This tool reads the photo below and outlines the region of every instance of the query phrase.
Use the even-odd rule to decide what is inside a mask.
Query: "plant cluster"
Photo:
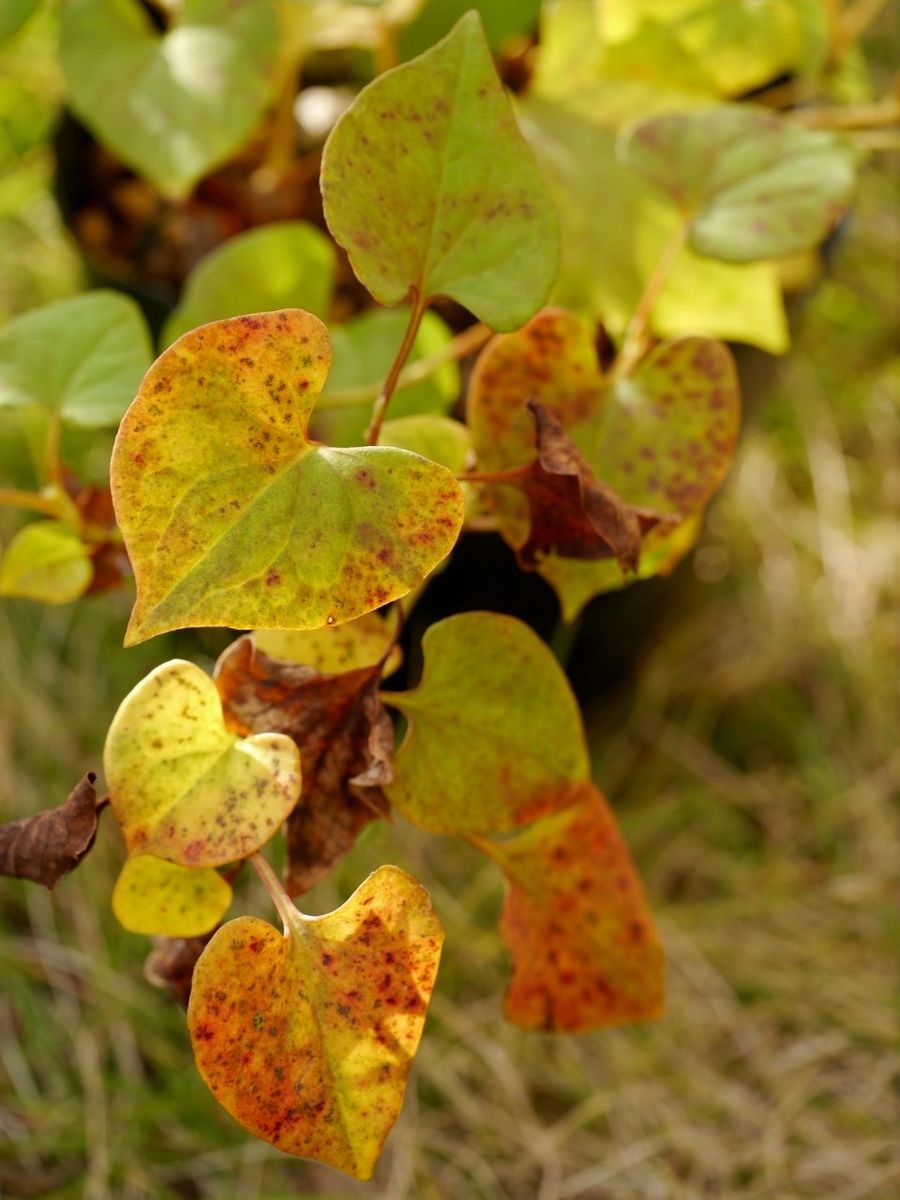
[[[423,677],[411,690],[390,690],[404,620],[465,529],[494,529],[555,591],[568,621],[595,595],[671,569],[690,549],[735,451],[741,411],[736,370],[722,336],[782,351],[787,341],[780,282],[785,262],[812,252],[835,226],[853,190],[856,150],[810,117],[732,99],[781,77],[819,78],[833,45],[824,7],[813,3],[547,3],[514,110],[477,12],[467,12],[437,44],[387,70],[416,6],[393,0],[380,6],[191,0],[154,6],[157,26],[135,0],[70,0],[62,12],[62,57],[74,108],[107,147],[179,204],[209,170],[238,149],[275,102],[268,168],[275,171],[302,65],[324,50],[368,47],[374,76],[332,124],[320,161],[324,228],[294,220],[243,233],[200,262],[164,330],[159,358],[135,303],[101,289],[14,318],[0,332],[0,407],[16,410],[43,442],[41,488],[0,490],[0,500],[41,514],[17,533],[0,559],[0,593],[58,604],[135,579],[127,646],[175,629],[216,626],[245,631],[221,655],[212,676],[184,659],[160,664],[123,700],[106,737],[102,801],[89,774],[62,807],[0,828],[0,870],[52,886],[88,852],[107,802],[128,848],[111,903],[123,926],[138,933],[205,941],[194,968],[187,1020],[198,1068],[215,1096],[243,1126],[281,1148],[368,1179],[398,1111],[437,973],[443,933],[424,888],[397,867],[379,867],[335,913],[306,917],[293,903],[329,871],[369,822],[398,814],[429,833],[462,836],[496,863],[509,884],[501,924],[514,962],[505,1015],[525,1028],[576,1031],[659,1016],[664,995],[662,950],[638,879],[607,803],[592,782],[579,708],[552,653],[524,623],[492,612],[463,612],[431,625],[422,641]],[[117,427],[109,487],[81,480],[65,456],[73,431]],[[244,915],[222,925],[242,862],[257,869],[284,927]],[[378,305],[331,321],[342,263]],[[260,853],[284,829],[283,880]],[[494,45],[510,32],[485,4]],[[458,363],[477,355],[464,387]]]

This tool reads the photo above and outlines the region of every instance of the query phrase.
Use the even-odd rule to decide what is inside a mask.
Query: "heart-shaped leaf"
[[[415,824],[432,832],[466,834],[506,830],[520,825],[553,801],[561,785],[587,778],[588,762],[578,705],[553,654],[529,627],[512,617],[472,611],[430,625],[423,638],[424,669],[420,684],[412,691],[384,693],[383,699],[406,715],[409,731],[395,758],[395,780],[384,789],[392,803]]]
[[[616,491],[629,506],[683,522],[702,510],[720,484],[731,461],[739,430],[740,400],[734,367],[727,348],[709,339],[687,338],[657,346],[629,376],[615,381],[601,376],[589,324],[576,314],[560,309],[547,309],[516,333],[494,338],[480,355],[470,382],[467,413],[480,473],[509,472],[532,463],[537,453],[535,424],[524,403],[527,397],[557,419],[597,478]],[[570,593],[569,579],[581,602],[619,580],[606,563],[577,563],[555,553],[539,559],[538,570],[555,586],[567,611],[577,610]],[[512,488],[492,485],[487,493],[503,536],[516,550],[528,543],[530,523],[526,497]],[[670,528],[648,534],[646,549],[653,553],[673,535]]]
[[[185,938],[201,936],[214,928],[224,915],[232,902],[232,889],[223,877],[211,868],[192,868],[169,862],[151,855],[140,854],[126,859],[114,888],[112,898],[113,912],[122,926],[131,932],[148,935]]]
[[[75,531],[59,521],[38,521],[24,526],[13,538],[0,559],[0,595],[14,596],[49,604],[63,604],[75,600],[87,590],[92,580],[93,570],[88,551]]]
[[[186,334],[155,362],[121,425],[112,457],[111,481],[117,516],[135,572],[138,594],[125,642],[130,645],[166,630],[192,625],[308,629],[347,621],[403,595],[423,580],[454,546],[462,521],[464,498],[452,473],[409,452],[383,447],[338,449],[312,443],[307,434],[308,417],[326,376],[330,357],[327,331],[317,318],[298,309],[219,321]]]
[[[62,9],[61,58],[73,109],[107,147],[172,199],[184,199],[202,176],[237,150],[257,127],[270,96],[272,72],[278,53],[278,23],[269,0],[183,0],[166,33],[158,34],[143,6],[136,0],[68,0]]]
[[[197,665],[175,659],[156,668],[124,699],[108,731],[104,754],[104,768],[113,812],[121,825],[130,854],[149,854],[189,867],[216,866],[247,857],[268,841],[293,809],[301,792],[300,755],[291,739],[276,733],[263,733],[242,740],[225,728],[220,699],[214,683]]]
[[[424,889],[400,869],[386,865],[372,874],[339,910],[322,917],[308,918],[295,911],[286,916],[284,937],[267,923],[247,916],[228,923],[216,933],[196,965],[188,1014],[189,1029],[199,1071],[218,1101],[247,1129],[286,1152],[317,1159],[361,1179],[370,1178],[382,1146],[401,1107],[406,1081],[420,1038],[438,966],[443,932]]]
[[[563,810],[539,818],[530,827],[486,848],[507,876],[509,887],[501,919],[503,932],[514,957],[514,973],[505,1001],[506,1018],[526,1028],[578,1032],[613,1024],[657,1019],[664,1007],[664,957],[638,876],[614,818],[601,794],[588,782],[570,790]]]
[[[59,415],[64,422],[89,428],[115,427],[131,400],[153,356],[147,327],[135,302],[115,292],[96,291],[43,306],[12,319],[0,331],[0,407],[36,407]]]
[[[454,298],[495,329],[515,329],[545,302],[557,271],[557,223],[537,165],[519,131],[508,100],[496,74],[478,14],[469,11],[441,42],[411,62],[383,74],[364,90],[336,124],[325,147],[321,178],[326,220],[336,240],[348,251],[354,272],[380,303],[394,305],[414,294],[422,303],[439,294]]]
[[[745,105],[724,105],[698,112],[668,113],[642,122],[625,135],[619,150],[625,162],[667,194],[689,222],[689,245],[699,254],[738,263],[781,257],[815,247],[836,223],[855,186],[855,154],[850,146],[829,133],[799,128],[768,110]]]
[[[274,222],[229,239],[203,258],[189,276],[177,307],[166,323],[162,340],[166,346],[183,333],[202,324],[243,314],[285,308],[302,308],[325,320],[332,299],[336,261],[335,251],[329,239],[314,226],[304,221]]]
[[[307,891],[352,847],[359,831],[372,820],[387,813],[388,807],[381,787],[392,779],[393,726],[378,697],[383,661],[335,674],[322,674],[311,667],[272,659],[258,648],[253,637],[243,637],[229,647],[217,662],[215,678],[228,724],[239,732],[275,731],[290,736],[300,749],[304,783],[300,800],[288,819],[286,885],[291,896]]]

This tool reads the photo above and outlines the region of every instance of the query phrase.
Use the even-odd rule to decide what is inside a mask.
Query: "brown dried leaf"
[[[94,786],[96,775],[90,771],[77,785],[63,804],[30,817],[10,822],[0,827],[0,874],[37,882],[51,889],[67,874],[74,869],[91,848],[95,839],[98,821],[98,811]]]
[[[289,735],[300,749],[303,774],[302,797],[287,822],[287,847],[286,888],[292,896],[307,891],[351,848],[360,830],[374,818],[387,815],[390,808],[381,788],[392,780],[393,726],[377,695],[383,662],[339,674],[323,674],[308,666],[271,659],[256,646],[252,636],[245,636],[231,645],[219,659],[214,677],[221,696],[227,724],[244,733],[265,730]]]
[[[152,985],[169,990],[185,1008],[188,1004],[195,965],[203,951],[217,930],[213,930],[203,936],[187,938],[176,938],[162,937],[155,939],[155,945],[145,961],[144,968],[145,977]]]

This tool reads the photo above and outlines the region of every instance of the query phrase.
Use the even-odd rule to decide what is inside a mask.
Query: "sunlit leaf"
[[[104,754],[104,768],[112,809],[123,830],[130,854],[150,854],[189,867],[217,866],[246,857],[268,841],[295,806],[301,789],[300,755],[291,739],[275,732],[241,739],[225,728],[220,699],[214,683],[198,666],[176,659],[153,670],[123,701],[108,731]]]
[[[274,660],[258,648],[253,637],[245,637],[232,644],[218,659],[214,677],[228,725],[240,733],[274,731],[291,737],[300,751],[303,774],[302,796],[288,819],[286,885],[290,894],[297,895],[313,886],[353,845],[359,831],[372,820],[387,813],[388,805],[381,788],[392,779],[393,726],[377,694],[383,668],[381,662],[335,674],[322,674],[309,666]]]
[[[0,407],[36,407],[58,415],[68,423],[93,428],[116,425],[129,404],[152,358],[149,334],[137,304],[129,298],[109,291],[97,291],[49,304],[11,319],[0,331]]]
[[[399,709],[408,720],[408,732],[395,758],[395,781],[384,789],[391,801],[409,820],[429,831],[447,833],[484,833],[517,827],[550,802],[562,785],[586,778],[589,769],[578,707],[564,674],[549,649],[530,628],[512,617],[474,611],[453,616],[428,627],[422,642],[424,665],[421,682],[413,691],[384,693],[385,701]]]
[[[638,876],[606,801],[591,783],[570,790],[570,806],[542,817],[507,840],[490,844],[490,853],[506,874],[509,885],[501,919],[502,929],[513,956],[515,970],[504,1002],[507,1019],[526,1028],[578,1032],[618,1023],[651,1020],[661,1017],[664,1005],[664,964],[662,951]]]
[[[524,130],[538,153],[560,211],[562,230],[562,264],[554,299],[561,304],[596,316],[614,336],[622,334],[666,247],[683,220],[674,205],[615,156],[615,134],[601,121],[548,101],[528,100],[518,107]],[[750,343],[774,353],[783,353],[790,344],[777,269],[772,263],[732,264],[704,258],[685,246],[678,254],[651,314],[651,330],[661,337],[701,334]]]
[[[373,401],[390,369],[409,320],[408,308],[394,310],[371,309],[332,329],[333,364],[324,390],[313,413],[312,424],[314,435],[332,445],[358,445],[363,441],[372,413]],[[452,361],[443,364],[426,378],[411,385],[399,387],[392,398],[390,411],[394,419],[414,414],[445,413],[461,394],[458,364]],[[453,336],[446,324],[435,313],[427,312],[423,318],[408,361],[410,365],[444,349]]]
[[[85,593],[91,583],[93,569],[88,552],[77,533],[68,526],[56,521],[39,521],[26,525],[18,531],[6,548],[0,561],[0,595],[19,597],[47,604],[63,604],[74,600]]]
[[[385,613],[373,612],[339,626],[326,626],[316,630],[256,630],[253,635],[254,644],[270,658],[286,662],[306,665],[321,673],[334,674],[374,665],[387,657],[381,672],[386,676],[398,667],[403,654],[394,643],[397,636],[398,616],[394,607]]]
[[[174,7],[171,28],[160,34],[139,0],[69,0],[62,6],[61,59],[74,111],[112,152],[174,200],[184,198],[203,175],[238,149],[258,125],[270,96],[272,72],[278,52],[278,23],[269,0],[187,0]]]
[[[427,576],[453,547],[462,521],[462,493],[450,471],[407,452],[383,447],[336,449],[310,442],[306,423],[328,370],[330,351],[327,332],[317,318],[298,309],[215,322],[186,334],[155,362],[121,425],[112,460],[112,487],[120,526],[135,572],[138,596],[126,638],[128,645],[167,630],[192,625],[306,629],[348,621],[406,593]]]
[[[818,244],[835,224],[855,185],[855,154],[848,145],[827,132],[800,129],[768,110],[744,105],[722,106],[699,112],[665,114],[640,123],[625,138],[619,150],[625,162],[667,194],[689,222],[689,242],[697,253],[731,262],[744,263],[796,253]]]
[[[284,937],[266,922],[246,916],[228,923],[213,938],[196,965],[188,1014],[189,1029],[199,1071],[214,1095],[239,1123],[283,1151],[316,1159],[359,1178],[368,1179],[402,1103],[404,1087],[419,1042],[439,960],[443,931],[423,888],[398,868],[386,866],[374,872],[342,907],[324,917],[308,918],[295,911],[287,919]]]
[[[60,880],[77,866],[94,844],[98,821],[94,773],[89,771],[72,791],[64,803],[31,816],[0,825],[0,875],[31,880],[52,889]]]
[[[719,343],[703,338],[687,338],[657,346],[631,375],[614,381],[601,376],[589,322],[566,310],[548,308],[518,332],[493,339],[483,351],[472,374],[468,396],[468,421],[480,471],[494,472],[526,467],[537,453],[534,421],[522,401],[527,396],[557,418],[595,475],[633,507],[682,522],[701,511],[721,483],[730,463],[739,431],[740,401],[736,375],[729,351]],[[556,553],[540,558],[537,569],[556,587],[567,615],[577,611],[590,596],[617,584],[616,568],[604,563],[575,563]],[[493,486],[484,492],[494,508],[499,529],[512,547],[519,550],[529,541],[529,509],[525,495],[510,487]],[[674,530],[660,528],[647,548],[658,551]],[[668,564],[667,548],[656,562]]]
[[[361,93],[336,124],[325,147],[321,177],[326,219],[336,240],[347,249],[355,273],[381,304],[393,305],[416,294],[424,301],[438,294],[452,297],[494,328],[513,330],[544,304],[557,270],[557,222],[534,158],[523,139],[493,65],[478,15],[469,11],[445,39],[413,61],[381,75]]]
[[[211,868],[191,868],[169,862],[151,855],[140,854],[126,859],[112,893],[112,910],[122,926],[132,932],[147,935],[185,938],[199,936],[214,928],[232,903],[232,889],[223,877]]]
[[[332,244],[315,226],[303,221],[274,223],[250,230],[225,242],[203,258],[189,276],[178,305],[166,323],[162,341],[166,346],[188,330],[205,323],[247,313],[287,308],[302,308],[325,320],[332,298],[336,261]]]

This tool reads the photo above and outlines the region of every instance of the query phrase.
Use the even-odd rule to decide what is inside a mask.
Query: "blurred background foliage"
[[[403,824],[370,826],[349,858],[307,900],[310,912],[333,908],[378,862],[395,861],[427,882],[448,934],[438,988],[403,1113],[372,1185],[355,1184],[251,1139],[215,1104],[194,1070],[181,1009],[141,978],[148,943],[119,929],[108,905],[123,849],[113,822],[105,822],[91,862],[52,893],[4,880],[0,939],[0,1196],[98,1200],[380,1198],[420,1200],[721,1200],[887,1200],[900,1192],[900,1058],[897,1029],[900,744],[898,740],[897,663],[900,650],[900,361],[896,341],[900,231],[895,152],[873,159],[825,274],[794,306],[795,342],[789,357],[749,362],[757,382],[736,466],[632,676],[587,711],[596,778],[613,801],[660,922],[669,955],[670,1011],[659,1024],[577,1037],[526,1034],[501,1022],[500,1001],[508,967],[496,927],[502,885],[493,868],[460,843],[426,837]],[[211,661],[225,642],[218,632],[172,635],[123,653],[120,640],[131,598],[112,594],[56,609],[4,600],[0,612],[0,819],[9,820],[61,801],[81,772],[98,764],[107,722],[124,693],[155,664],[178,653]],[[80,260],[60,222],[52,193],[53,165],[47,145],[62,95],[52,15],[42,11],[0,56],[0,320],[82,287]],[[887,13],[869,32],[865,54],[882,85],[900,41]],[[0,429],[0,474],[11,483],[28,470],[26,440],[5,414]],[[253,881],[243,881],[247,911],[266,911]]]

